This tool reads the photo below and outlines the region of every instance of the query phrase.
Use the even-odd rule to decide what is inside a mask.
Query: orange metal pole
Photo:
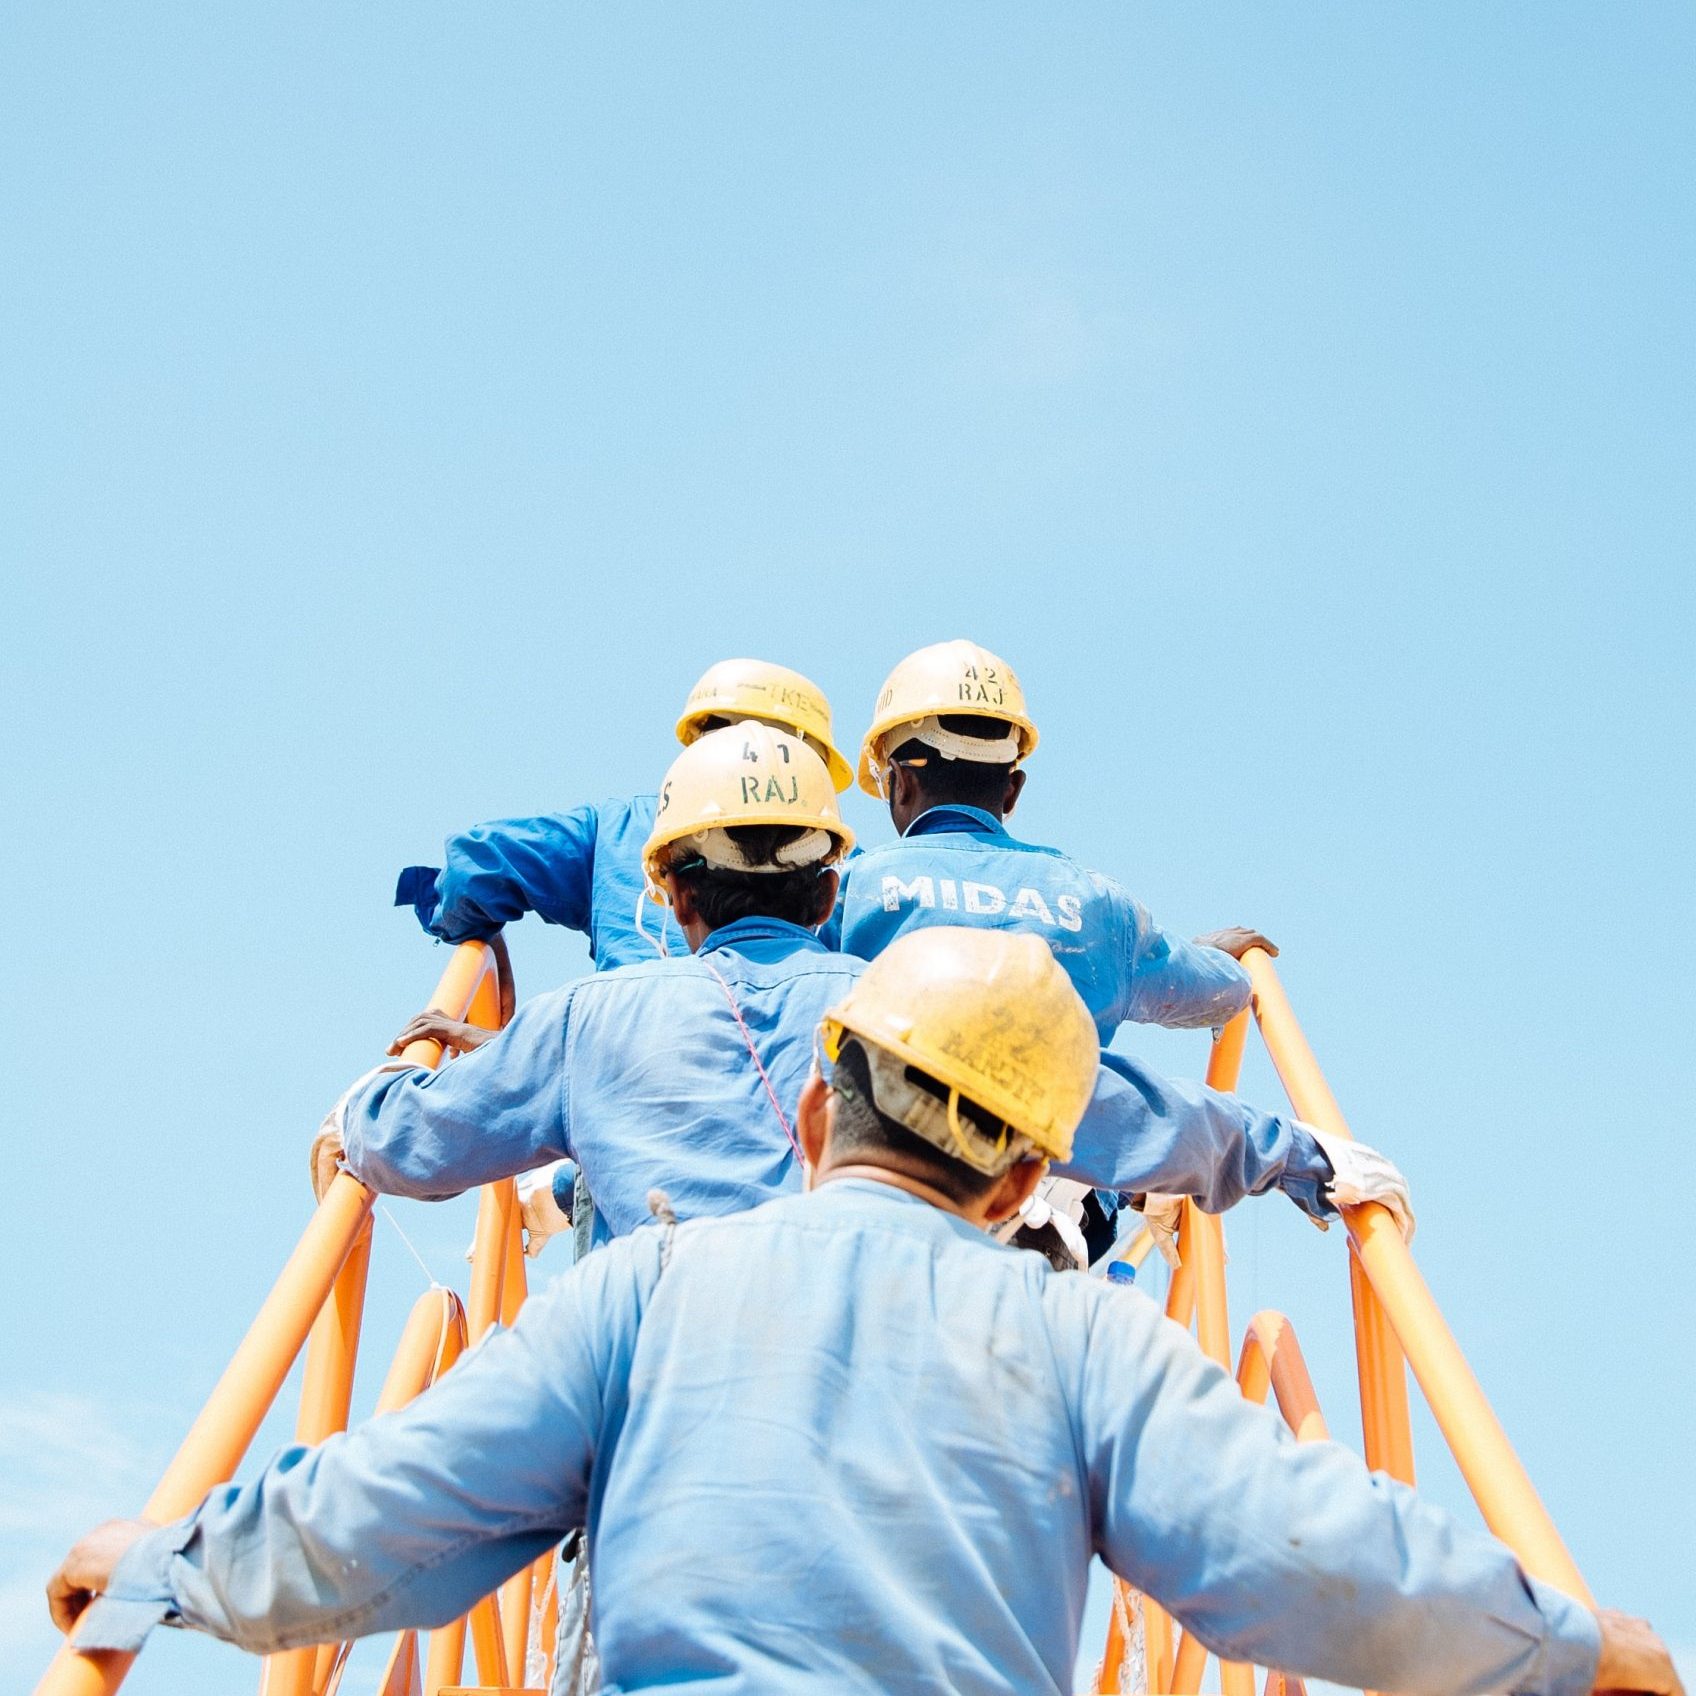
[[[296,1441],[311,1444],[347,1427],[372,1242],[370,1217],[351,1250],[309,1335]],[[267,1657],[261,1679],[261,1696],[314,1696],[333,1670],[337,1646],[328,1644],[313,1648],[300,1648]]]
[[[1442,1432],[1490,1529],[1510,1546],[1532,1574],[1590,1604],[1592,1597],[1440,1312],[1393,1220],[1381,1206],[1369,1204],[1347,1210],[1345,1217],[1358,1261],[1422,1388]],[[1333,1135],[1349,1136],[1348,1128],[1300,1028],[1268,955],[1252,948],[1243,960],[1254,982],[1256,1011],[1268,1049],[1298,1115]]]
[[[1368,1465],[1410,1484],[1416,1481],[1403,1347],[1370,1280],[1358,1276],[1351,1257],[1351,1298],[1354,1316],[1364,1452]],[[1299,1116],[1329,1132],[1350,1136],[1340,1109],[1295,1019],[1270,959],[1263,950],[1250,949],[1243,959],[1255,987],[1254,1009],[1276,1069]],[[1271,1012],[1272,1028],[1267,1028],[1268,1008]]]
[[[1306,1364],[1292,1327],[1283,1314],[1267,1310],[1254,1315],[1246,1331],[1236,1376],[1245,1399],[1262,1403],[1271,1389],[1283,1417],[1300,1442],[1328,1439],[1329,1434]]]
[[[514,1576],[501,1588],[499,1603],[506,1663],[513,1678],[522,1685],[527,1652],[536,1564],[532,1563]],[[501,1318],[504,1325],[513,1324],[527,1296],[526,1266],[518,1211],[515,1204],[506,1240],[501,1301]]]

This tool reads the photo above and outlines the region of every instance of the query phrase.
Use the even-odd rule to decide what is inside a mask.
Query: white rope
[[[429,1289],[438,1289],[446,1287],[434,1275],[424,1258],[402,1228],[386,1203],[379,1201],[378,1209],[400,1238],[424,1274]]]

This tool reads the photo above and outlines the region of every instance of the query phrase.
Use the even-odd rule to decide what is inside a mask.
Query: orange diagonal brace
[[[1444,1436],[1490,1529],[1510,1546],[1532,1574],[1589,1603],[1587,1587],[1440,1312],[1392,1218],[1381,1206],[1369,1204],[1347,1210],[1345,1217],[1359,1264],[1404,1350]],[[1298,1115],[1333,1135],[1349,1136],[1349,1129],[1294,1015],[1269,956],[1254,948],[1243,959],[1254,983],[1256,1013],[1269,1052]]]

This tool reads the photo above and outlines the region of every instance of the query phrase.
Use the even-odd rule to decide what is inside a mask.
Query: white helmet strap
[[[866,1057],[876,1109],[952,1157],[987,1175],[1000,1175],[1031,1150],[1030,1140],[1004,1126],[1000,1138],[992,1137],[960,1111],[960,1093],[954,1088],[943,1099],[911,1081],[907,1063],[898,1055],[864,1039],[859,1043]]]
[[[776,874],[818,864],[828,858],[836,845],[830,833],[822,829],[813,829],[776,849],[773,860],[753,859],[726,828],[714,826],[678,839],[673,850],[698,856],[709,865],[719,869],[756,874]]]
[[[932,716],[895,728],[886,738],[886,746],[893,748],[908,740],[916,740],[936,750],[946,759],[998,765],[1016,763],[1020,756],[1020,737],[1016,726],[1008,724],[1005,736],[992,740],[961,734],[944,728],[938,716]]]

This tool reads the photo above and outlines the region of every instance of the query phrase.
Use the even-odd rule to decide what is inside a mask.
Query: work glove
[[[555,1173],[564,1162],[556,1162],[519,1175],[515,1184],[522,1223],[526,1233],[525,1254],[534,1259],[553,1236],[572,1230],[572,1218],[559,1204],[552,1187]]]
[[[1133,1200],[1133,1206],[1140,1211],[1157,1250],[1172,1270],[1180,1269],[1179,1234],[1185,1198],[1181,1196],[1156,1193],[1149,1193]]]
[[[313,1140],[310,1151],[310,1175],[316,1199],[321,1202],[341,1167],[345,1154],[345,1132],[346,1112],[349,1102],[378,1076],[388,1072],[413,1069],[409,1063],[401,1060],[387,1060],[365,1073],[346,1089],[327,1114]]]
[[[1334,1170],[1326,1190],[1327,1199],[1340,1208],[1371,1202],[1380,1204],[1391,1213],[1406,1242],[1413,1239],[1415,1223],[1408,1183],[1397,1167],[1382,1153],[1363,1143],[1324,1132],[1310,1124],[1301,1121],[1303,1129],[1316,1141]],[[1325,1229],[1327,1221],[1317,1221]]]
[[[1024,1227],[1036,1233],[1051,1225],[1065,1250],[1075,1261],[1079,1269],[1088,1269],[1088,1248],[1077,1220],[1089,1188],[1071,1179],[1047,1178],[1040,1183],[1036,1192],[1026,1199],[1017,1213],[996,1231],[997,1240],[1012,1241]]]

